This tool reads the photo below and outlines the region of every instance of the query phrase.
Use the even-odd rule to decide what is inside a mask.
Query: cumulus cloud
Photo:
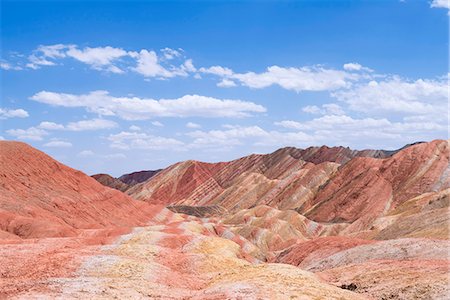
[[[256,146],[272,147],[293,146],[304,146],[313,141],[313,137],[301,131],[293,132],[283,132],[272,130],[273,131],[266,130],[258,126],[223,125],[224,130],[219,130],[201,131],[199,130],[187,133],[186,135],[194,139],[187,145],[188,148],[199,149],[204,149],[227,150],[239,145]]]
[[[158,121],[154,121],[150,123],[153,124],[151,125],[158,127],[162,127],[165,125]]]
[[[22,109],[12,109],[0,108],[0,119],[17,118],[24,118],[29,117],[29,116],[28,112]]]
[[[131,125],[129,128],[129,130],[134,131],[139,131],[142,129],[140,127],[135,125]]]
[[[231,126],[226,130],[221,130],[201,131],[199,130],[187,133],[187,137],[188,136],[194,139],[190,146],[191,147],[199,148],[204,147],[214,147],[222,145],[227,147],[242,144],[241,140],[244,139],[259,137],[267,137],[268,133],[260,127],[256,126],[243,127],[239,126]]]
[[[326,68],[318,65],[314,66],[307,66],[298,68],[292,67],[287,67],[271,66],[267,68],[265,72],[259,73],[252,72],[240,73],[234,73],[231,69],[219,66],[215,66],[208,68],[200,68],[199,72],[216,75],[223,78],[217,86],[228,87],[235,85],[237,80],[242,86],[258,89],[265,88],[273,85],[277,85],[285,89],[298,92],[305,91],[316,91],[335,90],[341,88],[349,87],[351,83],[359,79],[362,75],[346,70],[338,70]]]
[[[48,135],[48,132],[42,129],[34,127],[31,127],[27,129],[10,129],[6,131],[8,134],[18,139],[23,140],[29,140],[38,141],[42,140],[44,136]]]
[[[0,61],[0,69],[8,71],[9,70],[22,70],[22,67],[18,66],[15,66],[11,64],[8,62],[4,61]]]
[[[344,112],[341,106],[335,103],[327,103],[329,104],[324,104],[320,107],[313,105],[306,106],[302,108],[302,111],[311,114],[321,114],[326,115],[324,114],[340,115],[344,114]]]
[[[434,114],[437,116],[447,114],[447,105],[449,89],[447,79],[435,79],[437,80],[420,79],[413,81],[403,79],[399,77],[393,77],[377,81],[373,80],[367,83],[358,84],[349,89],[333,92],[332,96],[348,105],[349,109],[361,112],[370,113],[387,113],[424,114]]]
[[[98,47],[81,47],[71,44],[57,44],[53,45],[40,45],[28,56],[27,67],[33,69],[38,69],[44,66],[56,66],[61,59],[70,58],[90,66],[92,69],[120,74],[124,73],[129,70],[133,70],[147,77],[165,78],[169,78],[177,76],[186,76],[191,72],[196,72],[192,59],[186,59],[182,57],[181,49],[176,50],[168,48],[161,49],[159,54],[152,50],[143,49],[139,51],[128,51],[124,49],[110,46]],[[177,67],[168,63],[173,60],[182,60]],[[1,69],[12,69],[13,67],[6,63],[2,63]],[[165,66],[161,65],[164,61]]]
[[[448,14],[450,15],[450,1],[448,0],[433,0],[430,5],[433,8],[443,8],[449,10]]]
[[[223,79],[218,83],[217,84],[218,87],[234,87],[238,85],[233,81],[225,78],[226,79]]]
[[[302,122],[291,120],[285,120],[273,123],[275,125],[289,130],[300,131],[314,137],[317,144],[355,145],[360,145],[364,143],[369,139],[370,142],[381,141],[386,145],[390,143],[389,141],[395,141],[396,144],[401,141],[407,143],[412,141],[423,140],[430,132],[443,133],[446,131],[446,125],[425,119],[417,120],[409,120],[405,119],[401,122],[393,122],[385,118],[373,118],[369,117],[363,118],[356,118],[345,115],[326,115],[311,120]]]
[[[198,123],[189,122],[187,124],[186,122],[186,126],[187,128],[196,129],[201,128],[201,125],[197,124]]]
[[[177,139],[155,136],[140,132],[126,132],[122,131],[122,132],[115,134],[111,134],[107,139],[111,142],[110,146],[113,148],[128,150],[126,149],[136,149],[157,150],[172,149],[183,146],[185,144]]]
[[[373,70],[369,68],[365,67],[358,63],[347,63],[343,65],[344,70],[351,71],[360,71],[373,72]]]
[[[128,120],[140,120],[149,119],[155,117],[190,117],[194,116],[203,117],[245,117],[249,116],[253,113],[261,113],[267,111],[263,106],[250,102],[240,100],[220,99],[197,95],[186,95],[180,98],[174,99],[164,99],[156,100],[147,98],[129,97],[113,97],[106,91],[94,91],[88,94],[79,95],[41,91],[31,97],[31,100],[56,106],[71,107],[82,107],[92,112],[102,115],[115,116]]]
[[[137,72],[147,77],[168,77],[166,78],[174,77],[176,74],[166,69],[161,65],[159,64],[158,59],[156,52],[142,49],[137,56],[137,66],[133,69]]]
[[[163,55],[166,60],[171,60],[182,55],[180,51],[182,51],[181,49],[177,50],[166,47],[166,48],[161,49],[161,51]]]
[[[118,126],[115,122],[109,120],[101,119],[93,119],[91,120],[83,120],[75,122],[71,122],[65,125],[52,122],[45,121],[40,123],[38,127],[41,129],[52,130],[56,130],[79,131],[87,131],[96,130],[109,129],[114,128]]]
[[[72,143],[63,141],[55,140],[44,144],[43,146],[46,147],[63,148],[67,148],[72,147]]]

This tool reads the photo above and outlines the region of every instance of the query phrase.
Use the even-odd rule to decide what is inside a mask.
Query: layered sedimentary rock
[[[90,176],[95,179],[100,183],[104,185],[124,192],[133,186],[137,184],[148,180],[158,173],[158,172],[162,170],[156,170],[152,171],[140,171],[122,175],[118,178],[113,177],[108,174],[97,174]]]
[[[130,227],[145,224],[151,213],[151,206],[143,202],[137,202],[119,191],[105,187],[92,178],[81,172],[68,167],[54,160],[45,154],[23,143],[18,142],[0,141],[0,233],[10,238],[29,238],[57,236],[74,236],[81,229],[95,229],[117,227]]]
[[[116,189],[123,192],[130,188],[130,186],[122,181],[107,174],[97,174],[90,176],[93,178],[103,185],[112,188]]]
[[[143,171],[139,171],[123,175],[118,178],[122,182],[131,186],[148,180],[154,176],[159,172],[162,170],[145,170]]]
[[[268,155],[253,155],[227,163],[208,164],[195,161],[182,162],[163,170],[154,177],[127,190],[135,200],[118,191],[103,186],[82,173],[60,164],[44,154],[21,143],[0,142],[1,165],[0,184],[0,263],[1,267],[0,297],[35,298],[69,298],[259,299],[446,299],[450,292],[448,283],[449,263],[449,152],[448,141],[414,144],[399,151],[353,151],[344,147],[299,149],[284,148]]]
[[[450,187],[449,172],[449,148],[448,141],[437,140],[429,143],[418,143],[397,152],[393,151],[389,157],[386,151],[367,150],[359,152],[340,147],[331,148],[325,147],[302,150],[294,148],[284,148],[268,155],[253,155],[229,162],[212,164],[195,161],[182,162],[167,168],[151,179],[135,186],[126,192],[134,198],[151,203],[194,206],[219,205],[232,212],[261,205],[266,205],[279,209],[294,209],[312,220],[330,223],[353,223],[352,232],[369,229],[375,219],[387,213],[411,198],[430,192],[439,191]]]

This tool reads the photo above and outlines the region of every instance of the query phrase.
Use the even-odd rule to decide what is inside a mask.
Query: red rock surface
[[[136,201],[118,191],[105,187],[92,178],[81,172],[60,164],[45,154],[23,143],[18,142],[0,141],[0,230],[22,238],[76,236],[80,229],[97,229],[115,227],[131,227],[145,224],[152,212],[152,207],[145,203]]]
[[[253,155],[227,163],[210,164],[193,161],[179,163],[164,170],[148,181],[138,184],[128,191],[134,197],[148,202],[134,200],[119,191],[108,188],[82,173],[60,164],[43,153],[22,143],[0,141],[0,298],[53,298],[76,299],[96,298],[193,299],[373,299],[446,299],[449,293],[449,206],[450,198],[448,141],[435,141],[410,146],[394,154],[381,151],[356,152],[344,147],[307,149],[283,148],[269,155]],[[171,209],[191,215],[174,213],[160,204],[175,204]]]
[[[162,170],[142,170],[144,171],[139,171],[127,174],[121,175],[118,179],[124,183],[130,185],[134,185],[148,180]]]
[[[116,178],[113,177],[107,174],[96,174],[91,176],[93,178],[103,185],[112,188],[116,189],[123,192],[130,188],[130,186]]]

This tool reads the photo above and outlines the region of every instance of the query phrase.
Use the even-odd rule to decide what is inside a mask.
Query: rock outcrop
[[[61,164],[36,149],[19,142],[0,142],[0,298],[64,298],[223,299],[447,299],[449,293],[448,274],[450,270],[449,215],[450,191],[449,142],[437,140],[429,143],[418,143],[393,152],[375,150],[355,151],[341,147],[316,147],[306,149],[284,148],[268,155],[253,155],[229,162],[213,164],[191,161],[178,163],[160,172],[152,178],[124,190],[135,200],[117,190],[106,187],[84,174]],[[120,189],[121,184],[108,175],[98,175],[97,180]]]

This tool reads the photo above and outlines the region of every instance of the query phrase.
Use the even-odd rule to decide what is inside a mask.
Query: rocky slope
[[[152,171],[140,171],[122,175],[119,178],[115,178],[108,174],[97,174],[90,176],[103,185],[112,188],[119,190],[123,192],[129,189],[133,186],[137,184],[148,180],[158,173],[158,172],[162,170],[156,170]]]
[[[112,188],[116,189],[123,192],[130,188],[130,186],[122,181],[107,174],[97,174],[90,176],[93,178],[103,185]]]
[[[151,206],[146,203],[136,201],[116,190],[105,187],[90,177],[81,172],[68,167],[54,160],[45,154],[23,143],[18,142],[0,141],[0,231],[2,235],[11,238],[29,238],[57,236],[74,236],[81,229],[93,229],[127,227],[139,226],[145,224],[151,211]]]
[[[360,152],[340,147],[330,148],[324,147],[301,150],[294,148],[284,148],[267,155],[252,155],[233,161],[213,164],[194,161],[181,162],[162,171],[151,179],[135,186],[126,192],[133,198],[156,204],[187,205],[196,206],[219,205],[232,212],[260,205],[266,205],[280,209],[294,209],[314,221],[340,223],[353,223],[356,230],[368,229],[376,218],[382,216],[406,201],[421,194],[441,190],[450,187],[449,148],[448,141],[437,140],[432,142],[415,144],[389,156],[383,151],[366,150]]]
[[[227,163],[208,164],[194,161],[182,162],[163,170],[154,177],[127,190],[137,201],[116,190],[105,187],[82,173],[67,167],[25,144],[13,142],[0,142],[0,261],[1,269],[0,298],[32,299],[36,298],[101,299],[119,298],[160,299],[446,299],[450,292],[448,278],[450,267],[449,256],[449,141],[436,141],[413,145],[395,153],[380,151],[355,152],[347,148],[284,148],[268,155],[253,155]]]
[[[129,185],[132,186],[134,185],[148,180],[154,176],[159,172],[162,170],[143,170],[145,171],[140,171],[122,175],[118,179],[124,183]]]

